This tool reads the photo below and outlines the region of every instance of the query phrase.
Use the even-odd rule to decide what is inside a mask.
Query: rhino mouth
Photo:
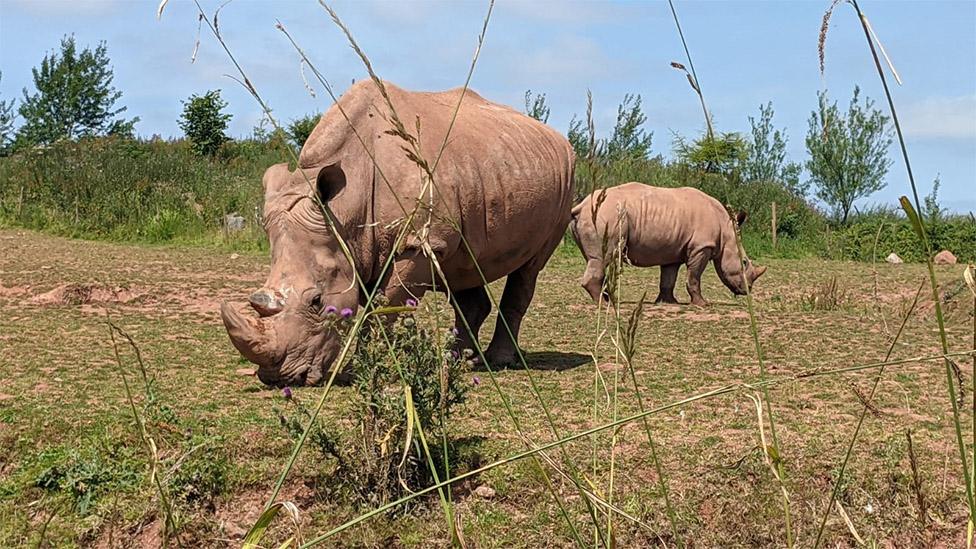
[[[310,367],[306,366],[285,374],[284,359],[281,362],[270,367],[265,368],[259,367],[256,373],[259,380],[266,385],[274,387],[297,386],[303,386],[307,385]]]
[[[221,316],[229,337],[234,346],[244,357],[257,366],[257,377],[264,384],[276,387],[314,385],[321,383],[332,360],[326,348],[320,349],[303,337],[304,343],[290,348],[287,340],[287,334],[279,334],[280,325],[276,325],[276,319],[281,320],[279,315],[257,317],[241,312],[246,306],[224,302],[221,306]],[[290,313],[279,313],[285,315]]]

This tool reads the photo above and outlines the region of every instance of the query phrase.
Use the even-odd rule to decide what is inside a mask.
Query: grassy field
[[[1,230],[0,243],[0,547],[26,545],[43,539],[53,546],[145,546],[159,543],[160,521],[145,448],[132,419],[106,321],[108,316],[137,342],[153,382],[149,427],[158,439],[162,478],[171,487],[182,544],[189,546],[235,546],[257,517],[293,444],[274,411],[287,405],[281,391],[261,387],[228,341],[216,308],[223,299],[240,300],[264,281],[269,264],[265,255],[200,248],[154,247],[71,240],[18,230]],[[754,289],[760,337],[771,376],[783,380],[771,391],[798,546],[811,546],[838,469],[875,371],[795,379],[793,375],[816,368],[833,369],[880,361],[926,272],[923,264],[892,265],[814,260],[762,260],[771,267]],[[930,361],[888,367],[850,463],[839,501],[860,538],[880,546],[965,546],[966,504],[942,362]],[[779,488],[764,461],[751,388],[650,416],[683,541],[696,547],[779,546],[786,544]],[[583,263],[574,249],[563,247],[544,270],[521,337],[532,371],[507,370],[497,375],[533,443],[552,440],[526,376],[536,376],[563,436],[593,426],[595,309],[577,283]],[[709,267],[703,286],[710,308],[647,306],[639,328],[635,370],[649,408],[732,383],[756,381],[759,372],[744,299],[733,299]],[[530,460],[522,460],[457,484],[452,492],[468,547],[571,546],[570,532]],[[623,548],[674,544],[641,424],[635,421],[617,432],[612,502],[641,523],[615,518],[616,543]],[[484,373],[471,373],[468,400],[451,424],[459,473],[525,449]],[[334,466],[313,447],[306,447],[281,496],[297,504],[305,537],[319,534],[371,508],[344,500],[332,490]],[[449,537],[436,496],[397,513],[379,517],[340,535],[341,546],[448,546]],[[972,297],[962,285],[961,266],[937,267],[945,298],[951,350],[972,348]],[[927,287],[892,359],[939,354],[938,335]],[[623,368],[614,363],[609,344],[603,344],[596,362],[610,389],[597,393],[599,423],[612,420],[607,398],[619,374],[619,417],[638,411]],[[565,446],[583,473],[607,497],[611,431],[598,435],[598,465],[594,468],[592,438]],[[655,296],[658,270],[627,268],[622,276],[626,314],[644,289]],[[585,538],[594,535],[577,490],[553,474],[555,485]],[[971,441],[973,400],[969,358],[961,358],[964,438]],[[853,532],[834,508],[827,525],[828,546],[855,546]],[[331,394],[323,422],[338,429],[350,426],[343,407],[345,386]],[[122,359],[139,408],[147,403],[134,353],[123,346]],[[280,541],[294,532],[287,520],[278,519],[271,535]],[[322,389],[295,389],[297,400],[310,404]],[[811,296],[836,298],[836,305],[813,307]],[[494,322],[491,318],[481,333],[484,342]],[[908,449],[907,430],[911,430],[914,461]]]

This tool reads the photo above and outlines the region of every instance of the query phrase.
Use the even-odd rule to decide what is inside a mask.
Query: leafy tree
[[[220,90],[211,90],[201,96],[194,94],[188,100],[183,101],[184,109],[179,122],[180,127],[191,142],[196,153],[202,155],[213,156],[229,138],[225,133],[232,115],[221,111],[229,105],[220,97]]]
[[[884,180],[891,163],[887,156],[887,150],[892,141],[887,117],[879,110],[873,108],[874,103],[869,99],[859,103],[860,89],[856,86],[846,116],[841,114],[836,103],[829,103],[825,92],[818,94],[818,110],[811,113],[806,141],[806,146],[810,156],[806,163],[812,182],[816,187],[816,196],[832,207],[841,224],[846,225],[854,202],[884,188],[886,184]]]
[[[545,94],[536,94],[533,96],[531,89],[525,92],[525,113],[529,116],[543,123],[547,123],[550,115],[550,108],[547,103],[547,98]]]
[[[40,67],[32,69],[34,85],[37,91],[32,95],[24,88],[24,97],[18,112],[25,122],[18,132],[18,141],[25,145],[53,143],[57,140],[111,134],[132,135],[134,126],[139,119],[127,120],[115,117],[125,111],[126,107],[114,107],[123,94],[111,86],[114,76],[107,53],[106,45],[103,41],[93,50],[85,48],[79,52],[73,36],[66,36],[61,40],[60,52],[45,55]]]
[[[570,123],[569,129],[567,133],[567,139],[573,147],[575,154],[578,159],[589,157],[590,143],[589,134],[584,120],[578,119],[574,113]]]
[[[311,114],[300,118],[292,120],[287,129],[290,139],[298,148],[302,148],[321,118],[321,114]]]
[[[760,116],[758,122],[754,117],[749,117],[752,139],[748,144],[748,154],[742,166],[742,176],[745,181],[754,182],[778,182],[798,196],[805,196],[809,188],[809,183],[800,183],[801,164],[786,161],[786,150],[788,139],[784,132],[772,126],[773,110],[771,102],[760,106]]]
[[[578,158],[585,158],[591,154],[590,148],[594,148],[593,156],[605,162],[629,159],[648,159],[652,141],[652,133],[641,128],[646,121],[646,116],[642,111],[640,95],[627,94],[618,108],[616,123],[610,139],[590,140],[592,113],[592,102],[588,95],[587,119],[579,119],[574,115],[571,120],[567,138],[572,145]]]
[[[933,187],[931,193],[923,198],[923,214],[925,222],[930,226],[935,226],[944,221],[949,212],[939,204],[938,195],[941,183],[941,178],[938,174],[933,183]]]
[[[612,136],[606,143],[606,153],[610,160],[629,159],[646,159],[650,153],[652,138],[652,134],[641,128],[646,121],[646,115],[642,112],[640,95],[626,94],[618,109],[616,122]]]
[[[12,99],[8,101],[0,99],[0,156],[5,155],[8,150],[8,146],[13,137],[14,109],[15,100]],[[2,72],[0,72],[0,81],[2,81]]]
[[[737,179],[742,168],[748,157],[749,145],[740,134],[733,132],[728,132],[715,135],[711,137],[707,134],[689,143],[682,137],[676,135],[674,148],[679,161],[689,165],[700,171],[722,175],[732,179]]]

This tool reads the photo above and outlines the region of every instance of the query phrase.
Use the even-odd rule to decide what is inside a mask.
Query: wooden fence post
[[[772,245],[775,252],[777,245],[777,216],[776,203],[772,201],[771,210],[771,218],[772,240]]]

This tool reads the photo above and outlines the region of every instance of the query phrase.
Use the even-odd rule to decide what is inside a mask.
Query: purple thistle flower
[[[334,314],[338,311],[336,307],[332,305],[327,305],[324,310],[325,314],[330,315]]]
[[[352,317],[354,313],[352,309],[350,308],[343,308],[340,313],[340,314],[344,319],[348,319]]]
[[[451,332],[454,336],[458,336],[460,333],[459,329],[457,327],[453,327],[455,328],[452,328]]]
[[[292,391],[289,386],[288,388],[287,386],[282,389],[282,394],[285,399],[291,399],[292,397]]]
[[[407,307],[417,307],[417,302],[416,300],[412,298],[408,298],[405,303]]]
[[[477,386],[478,385],[480,385],[480,380],[479,376],[475,375],[472,379],[473,384]]]
[[[451,350],[451,354],[452,358],[457,359],[459,358],[459,353],[455,350]]]

